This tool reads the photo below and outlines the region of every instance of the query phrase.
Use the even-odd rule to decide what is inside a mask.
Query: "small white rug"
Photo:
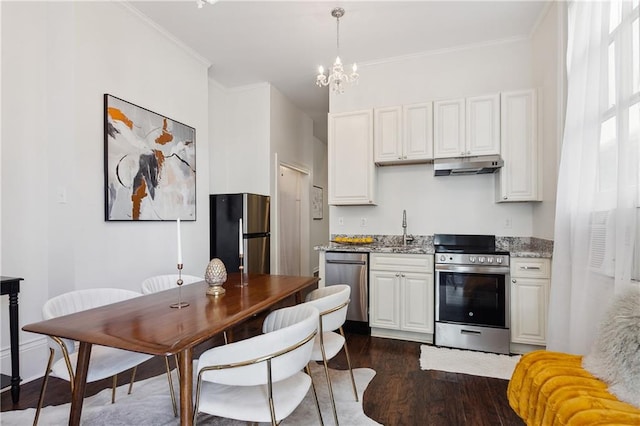
[[[117,388],[115,405],[110,403],[111,389],[106,389],[84,400],[81,424],[95,426],[134,426],[143,425],[154,426],[179,425],[179,420],[173,414],[166,375],[164,374],[134,383],[132,395],[127,395],[126,384]],[[354,398],[348,371],[330,369],[339,422],[345,425],[379,425],[363,413],[362,400],[364,391],[375,375],[375,371],[368,368],[358,368],[353,370],[359,397],[358,403]],[[324,371],[321,365],[312,362],[311,368],[325,425],[334,425],[334,421]],[[295,411],[280,424],[284,425],[296,425],[319,424],[318,416],[311,389],[305,399]],[[70,403],[57,406],[44,407],[40,413],[39,426],[67,425],[70,411]],[[20,426],[32,424],[36,409],[31,409],[2,412],[0,416],[0,423],[4,426]],[[235,426],[246,426],[246,422],[242,422],[202,414],[198,416],[198,425]],[[177,380],[174,375],[174,386]]]
[[[421,350],[420,365],[422,370],[436,370],[509,380],[517,363],[521,359],[519,355],[513,356],[465,350],[453,349],[422,345]]]

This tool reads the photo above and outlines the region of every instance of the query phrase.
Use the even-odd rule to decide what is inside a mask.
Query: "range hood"
[[[494,173],[503,166],[504,162],[499,155],[488,155],[484,156],[478,156],[454,158],[434,159],[434,176],[462,175],[479,174],[489,174]]]

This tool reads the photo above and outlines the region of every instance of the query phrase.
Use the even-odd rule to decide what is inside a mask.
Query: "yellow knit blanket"
[[[607,385],[582,368],[582,356],[541,350],[525,354],[516,366],[509,383],[507,393],[509,402],[514,411],[530,426],[550,425],[640,425],[640,409],[620,401],[607,391]]]

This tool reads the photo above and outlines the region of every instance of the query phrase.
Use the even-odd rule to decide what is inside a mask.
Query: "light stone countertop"
[[[332,239],[338,236],[361,237],[371,236],[375,239],[373,243],[365,244],[348,244],[332,242],[314,247],[315,251],[332,251],[355,252],[382,253],[415,254],[434,254],[433,236],[412,236],[416,239],[405,246],[402,243],[402,235],[332,235]],[[553,250],[553,241],[532,237],[496,237],[496,249],[500,251],[508,251],[512,257],[527,258],[551,258]]]

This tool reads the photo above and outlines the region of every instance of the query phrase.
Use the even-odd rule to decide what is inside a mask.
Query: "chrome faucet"
[[[410,235],[407,235],[406,230],[407,227],[406,210],[403,210],[402,229],[403,227],[403,245],[406,246],[408,242],[410,242],[414,241],[414,237]]]

